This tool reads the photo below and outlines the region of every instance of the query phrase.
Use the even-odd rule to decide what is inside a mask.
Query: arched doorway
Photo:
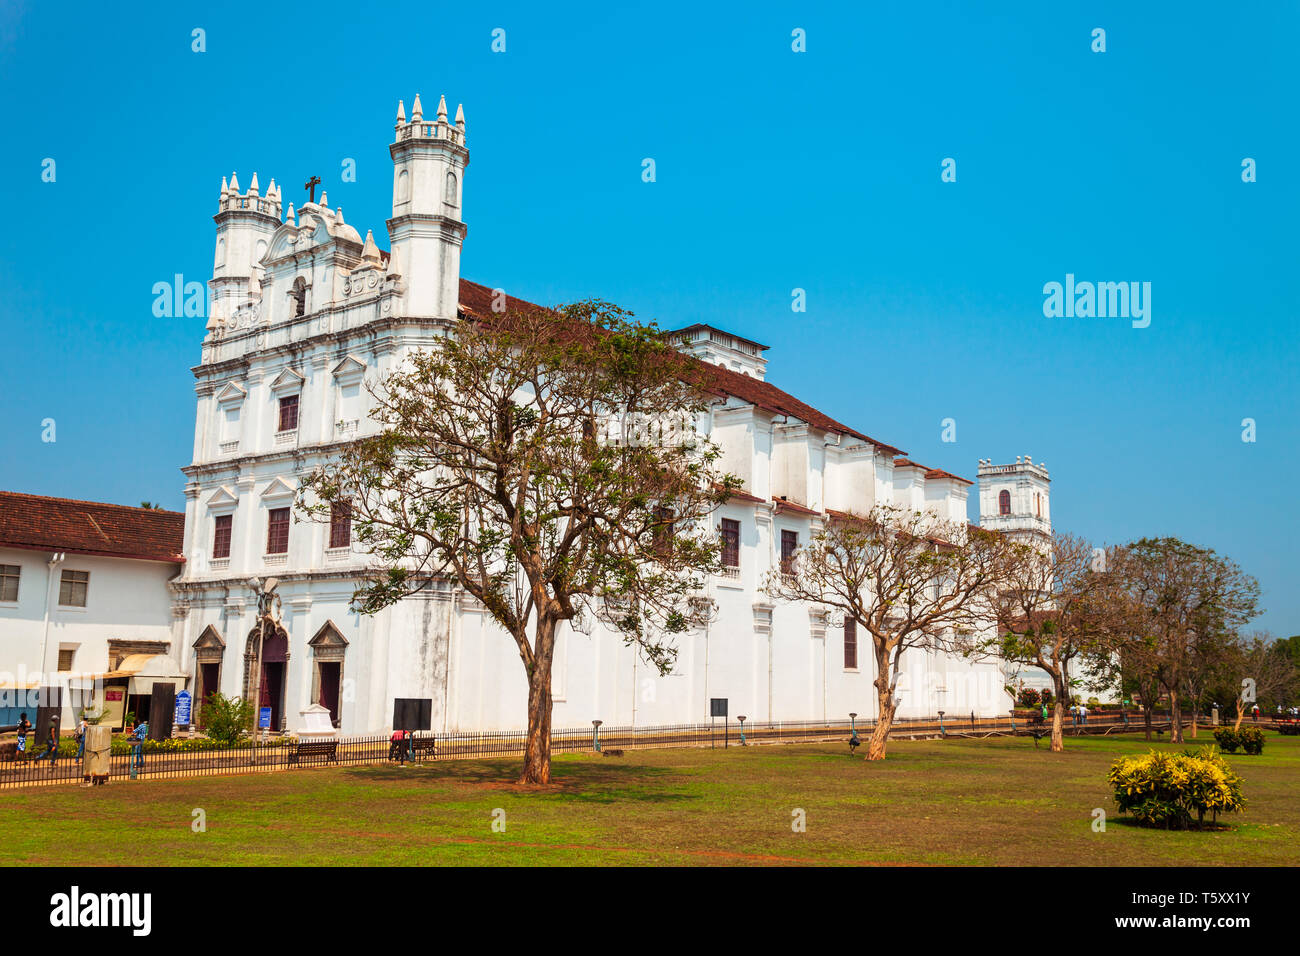
[[[289,644],[287,632],[283,626],[277,625],[273,628],[267,628],[261,655],[262,666],[260,678],[255,688],[252,675],[257,660],[260,629],[256,627],[250,632],[246,646],[245,659],[245,698],[255,702],[255,727],[259,726],[258,721],[262,707],[271,707],[270,730],[278,732],[283,731],[286,725],[285,702],[289,656]]]

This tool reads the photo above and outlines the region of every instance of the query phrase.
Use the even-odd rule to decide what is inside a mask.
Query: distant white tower
[[[980,460],[977,473],[980,501],[980,526],[989,530],[1005,532],[1012,536],[1041,541],[1049,538],[1052,532],[1050,505],[1050,479],[1045,463],[1034,463],[1028,455],[1017,458],[1014,464],[994,465],[990,459]]]

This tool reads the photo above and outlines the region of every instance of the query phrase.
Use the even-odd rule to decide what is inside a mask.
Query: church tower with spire
[[[449,123],[445,97],[440,97],[435,119],[424,117],[420,96],[416,94],[408,122],[403,101],[399,101],[395,127],[395,140],[389,147],[394,166],[392,217],[387,221],[394,272],[403,278],[405,315],[419,318],[456,319],[459,301],[460,254],[467,227],[463,220],[462,197],[463,174],[470,158],[465,143],[465,120],[462,106],[457,108],[454,123]]]
[[[257,175],[254,171],[247,193],[241,193],[237,173],[231,173],[229,184],[223,176],[219,200],[219,209],[214,218],[217,228],[213,273],[209,286],[212,318],[227,317],[241,307],[261,298],[262,269],[260,264],[272,237],[281,224],[281,196],[273,178],[264,197],[260,193]]]

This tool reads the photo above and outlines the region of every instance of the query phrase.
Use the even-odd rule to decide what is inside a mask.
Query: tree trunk
[[[1199,701],[1195,701],[1191,709],[1191,736],[1193,740],[1197,739],[1198,733],[1198,722]]]
[[[880,716],[869,740],[865,759],[869,761],[885,759],[888,738],[894,717],[895,707],[891,693],[887,690],[879,694],[879,710]]]
[[[538,621],[533,670],[529,675],[528,728],[523,770],[518,782],[522,784],[548,784],[550,780],[550,756],[553,701],[551,694],[554,621]]]
[[[1176,743],[1184,743],[1181,723],[1181,713],[1179,697],[1176,690],[1170,690],[1170,696],[1171,718],[1171,742]]]
[[[888,737],[891,729],[896,707],[889,675],[889,656],[887,648],[877,648],[875,653],[877,678],[875,684],[878,696],[878,712],[879,716],[868,743],[865,759],[869,761],[885,759]]]
[[[1152,711],[1151,706],[1144,701],[1143,706],[1143,711],[1145,735],[1145,740],[1150,741],[1152,736]]]
[[[1062,696],[1058,693],[1053,709],[1050,751],[1059,753],[1064,751],[1063,740],[1064,712],[1065,708]]]
[[[1236,720],[1234,724],[1234,732],[1238,732],[1243,721],[1245,714],[1244,703],[1239,697],[1236,703],[1236,707],[1237,713]]]

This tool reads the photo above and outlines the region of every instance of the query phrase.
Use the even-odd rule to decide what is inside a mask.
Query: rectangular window
[[[856,621],[852,618],[846,618],[844,625],[844,669],[857,669],[858,664],[857,657],[857,644]]]
[[[654,546],[656,553],[666,558],[670,558],[673,547],[675,510],[665,506],[658,506],[655,512],[656,518],[653,532]]]
[[[290,522],[290,510],[288,507],[269,510],[266,554],[287,554]]]
[[[329,545],[331,549],[348,547],[351,543],[351,525],[352,507],[350,502],[332,502],[331,507]]]
[[[18,598],[18,589],[21,570],[21,566],[15,565],[0,565],[0,602],[16,602]]]
[[[279,398],[279,417],[278,432],[293,431],[298,428],[299,418],[299,395],[290,395]]]
[[[230,514],[216,516],[214,524],[214,534],[212,550],[212,558],[217,559],[228,558],[230,554],[233,518]]]
[[[70,672],[73,668],[73,663],[75,656],[76,648],[60,648],[58,655],[58,664],[57,668],[59,672]]]
[[[738,568],[740,553],[740,522],[732,519],[721,519],[721,562],[723,567],[730,568]]]
[[[89,572],[69,570],[63,570],[61,576],[59,599],[59,605],[67,607],[86,607]]]
[[[798,546],[798,533],[790,530],[781,530],[781,574],[794,574],[794,556]]]

